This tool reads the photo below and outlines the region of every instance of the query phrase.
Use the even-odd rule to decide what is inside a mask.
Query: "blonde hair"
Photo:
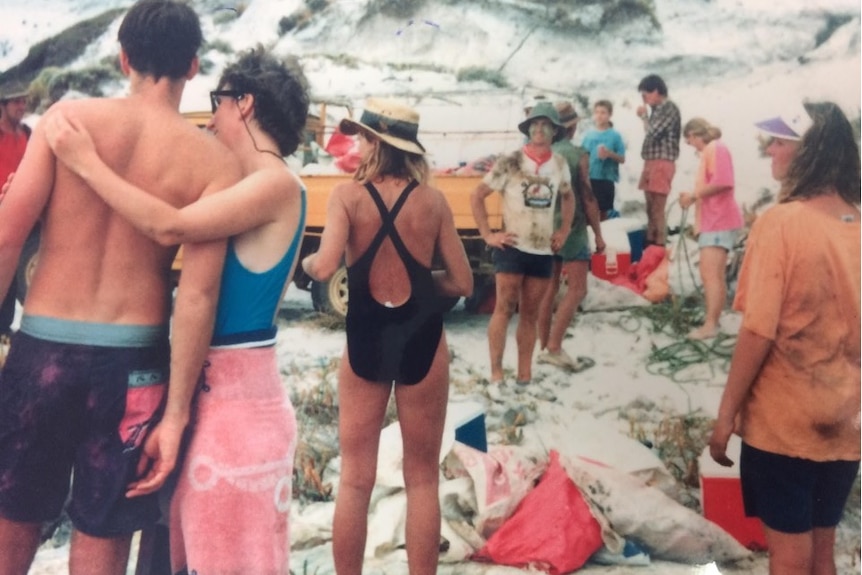
[[[377,142],[371,152],[360,164],[354,174],[354,180],[363,183],[387,176],[416,180],[420,183],[426,183],[429,175],[429,168],[425,157],[420,154],[416,154],[399,149],[387,143],[366,130],[362,130],[364,137],[370,142]]]
[[[703,118],[697,117],[689,120],[685,125],[683,129],[683,134],[685,137],[692,136],[700,137],[704,143],[708,143],[721,137],[722,133],[720,128],[712,125]]]

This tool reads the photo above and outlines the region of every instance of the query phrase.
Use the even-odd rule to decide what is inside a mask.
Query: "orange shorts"
[[[672,180],[675,174],[675,162],[670,160],[661,159],[645,160],[638,187],[641,190],[666,195],[670,193]]]

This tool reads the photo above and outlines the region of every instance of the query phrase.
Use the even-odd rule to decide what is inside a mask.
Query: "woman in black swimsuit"
[[[339,129],[346,134],[357,134],[362,160],[352,182],[337,186],[331,194],[320,250],[303,261],[303,269],[315,280],[328,280],[345,259],[348,267],[349,305],[347,319],[347,344],[339,369],[339,430],[342,465],[333,529],[333,552],[337,575],[360,575],[366,539],[369,498],[375,483],[379,438],[386,409],[393,387],[404,446],[403,468],[407,497],[406,543],[410,575],[436,574],[440,529],[440,513],[438,495],[439,457],[448,398],[449,356],[437,296],[466,296],[472,292],[472,274],[449,207],[441,192],[427,185],[428,167],[417,137],[419,115],[413,110],[391,101],[370,99],[359,121],[343,120]],[[443,269],[431,271],[431,264],[435,251],[440,257]]]

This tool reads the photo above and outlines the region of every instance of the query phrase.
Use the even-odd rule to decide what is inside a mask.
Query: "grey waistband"
[[[167,326],[132,325],[128,324],[109,324],[61,319],[42,316],[24,315],[21,321],[20,330],[28,335],[44,340],[65,343],[111,347],[148,347],[167,339]]]

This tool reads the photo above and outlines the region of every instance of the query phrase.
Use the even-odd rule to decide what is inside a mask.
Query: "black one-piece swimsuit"
[[[442,332],[443,318],[430,268],[423,266],[409,253],[393,223],[412,190],[419,184],[413,180],[402,192],[391,211],[387,209],[375,187],[369,183],[364,184],[381,214],[382,225],[366,251],[348,269],[349,302],[346,325],[348,355],[354,373],[367,380],[389,383],[416,384],[427,375],[436,353]],[[406,269],[411,288],[410,298],[402,305],[390,307],[375,300],[370,292],[369,279],[372,263],[385,237],[390,238]]]

